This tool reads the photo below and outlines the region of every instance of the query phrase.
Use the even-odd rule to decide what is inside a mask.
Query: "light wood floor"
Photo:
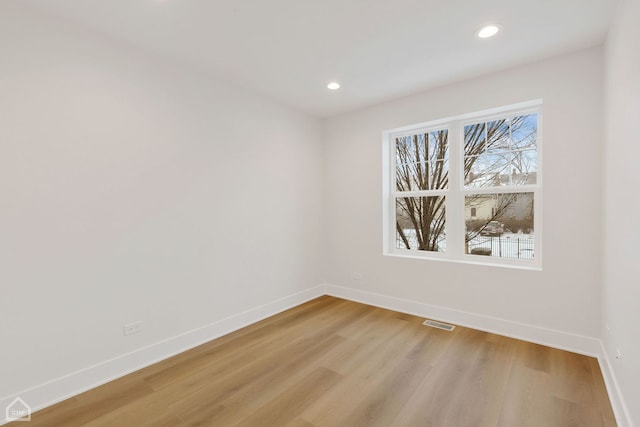
[[[322,297],[63,402],[33,414],[30,426],[293,426],[300,427],[323,426],[474,426],[538,427],[557,426],[616,426],[597,361],[592,358],[462,327],[447,332],[420,325],[424,319],[330,297]],[[24,427],[26,423],[14,423],[16,427]]]

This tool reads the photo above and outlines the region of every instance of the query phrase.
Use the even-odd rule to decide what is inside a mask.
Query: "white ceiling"
[[[289,106],[320,117],[330,116],[421,90],[581,48],[601,44],[605,36],[616,0],[236,0],[28,0],[31,4],[48,12],[175,59],[229,76],[265,95]],[[473,33],[484,24],[494,22],[502,25],[502,32],[494,39],[480,40]],[[343,88],[334,92],[326,89],[326,84],[333,80],[340,82]]]

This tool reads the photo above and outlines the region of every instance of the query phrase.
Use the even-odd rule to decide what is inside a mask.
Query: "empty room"
[[[638,163],[640,156],[640,0],[485,1],[117,0],[0,0],[0,425],[71,426],[538,427],[640,426],[640,177]]]

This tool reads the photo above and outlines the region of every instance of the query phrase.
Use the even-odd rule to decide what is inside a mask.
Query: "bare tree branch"
[[[517,116],[509,119],[502,119],[465,126],[464,133],[464,156],[463,173],[465,186],[501,185],[503,177],[507,176],[509,180],[525,180],[532,169],[531,159],[527,156],[535,147],[536,136],[534,128],[527,134],[519,134],[519,145],[513,148],[512,137],[515,132],[519,132],[525,122],[526,116]],[[444,189],[448,188],[448,130],[440,130],[396,138],[396,188],[397,192]],[[406,248],[411,248],[412,240],[418,246],[414,249],[437,251],[440,240],[445,236],[445,198],[441,196],[421,196],[397,198],[396,208],[397,216],[396,228],[398,236]],[[488,222],[500,217],[514,200],[504,195],[496,204],[493,213],[480,229],[467,231],[466,240],[471,240],[481,232]],[[414,229],[415,239],[406,234],[407,229]]]

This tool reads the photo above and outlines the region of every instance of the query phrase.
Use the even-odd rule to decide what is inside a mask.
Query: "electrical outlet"
[[[621,360],[622,358],[622,354],[620,350],[621,349],[616,349],[616,359]]]
[[[354,280],[362,280],[363,276],[363,274],[359,272],[354,272],[352,276]]]
[[[142,330],[143,326],[143,321],[132,322],[134,323],[125,324],[123,327],[123,333],[126,337],[126,335],[131,335],[137,333],[138,333]]]

